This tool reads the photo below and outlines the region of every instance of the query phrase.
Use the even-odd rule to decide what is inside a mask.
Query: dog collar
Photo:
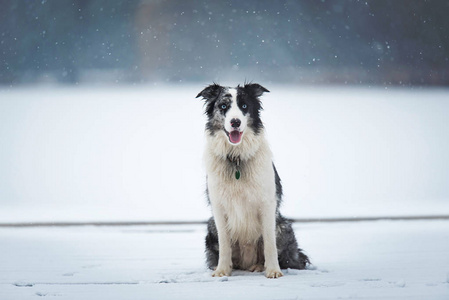
[[[236,180],[239,180],[241,176],[240,167],[240,157],[235,158],[233,157],[227,156],[228,160],[235,166],[235,176]]]

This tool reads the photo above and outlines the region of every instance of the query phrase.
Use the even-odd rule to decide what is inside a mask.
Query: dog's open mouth
[[[234,130],[229,133],[228,134],[230,142],[234,144],[238,144],[241,140],[243,133],[244,132],[240,132],[237,128],[236,130]]]

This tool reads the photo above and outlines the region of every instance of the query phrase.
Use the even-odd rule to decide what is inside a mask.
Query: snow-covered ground
[[[235,272],[228,278],[212,278],[204,263],[204,225],[105,227],[0,227],[0,299],[31,299],[39,297],[74,299],[329,299],[344,298],[397,299],[449,299],[449,220],[422,220],[333,223],[296,223],[294,227],[302,245],[316,267],[307,271],[284,270],[285,277],[275,280],[266,279],[262,274]],[[202,102],[194,97],[204,86],[173,85],[149,87],[138,86],[89,88],[55,87],[31,87],[0,90],[0,223],[115,221],[203,221],[211,215],[204,198],[205,176],[201,161],[205,118],[202,114]],[[443,89],[300,87],[263,84],[272,91],[263,97],[265,110],[263,115],[275,162],[284,184],[285,196],[282,212],[292,218],[449,215],[449,90]]]
[[[3,88],[0,93],[0,223],[43,221],[147,221],[204,220],[211,215],[204,198],[205,176],[202,163],[204,117],[201,100],[194,98],[206,84],[192,85],[97,87],[47,87]],[[283,213],[291,218],[330,217],[346,217],[449,214],[449,89],[320,87],[312,88],[265,84],[271,92],[263,96],[264,108],[263,117],[276,164],[284,184],[285,197]]]
[[[315,265],[315,269],[302,271],[284,270],[284,277],[277,279],[267,279],[261,273],[235,272],[230,277],[212,278],[204,263],[204,238],[206,229],[204,225],[174,226],[108,227],[72,227],[0,228],[0,299],[36,299],[40,296],[53,299],[199,299],[364,299],[449,299],[449,221],[390,221],[335,223],[297,223],[294,227],[300,243]]]

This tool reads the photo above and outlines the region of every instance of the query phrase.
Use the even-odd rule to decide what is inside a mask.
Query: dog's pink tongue
[[[241,138],[241,133],[237,130],[230,132],[230,141],[233,143],[239,143]]]

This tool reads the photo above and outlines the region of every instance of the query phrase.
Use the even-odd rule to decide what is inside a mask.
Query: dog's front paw
[[[219,277],[230,276],[231,274],[231,268],[217,268],[212,274],[213,277]]]
[[[278,278],[283,276],[283,274],[280,269],[267,269],[265,275],[268,278]]]

